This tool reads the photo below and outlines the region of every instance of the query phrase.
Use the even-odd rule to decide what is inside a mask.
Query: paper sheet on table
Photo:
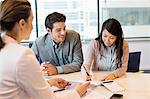
[[[106,99],[106,95],[105,97],[104,95],[93,90],[90,89],[86,91],[88,92],[81,98],[84,99]]]
[[[81,98],[84,99],[94,99],[92,98],[97,99],[106,99],[105,96],[101,95],[100,93],[94,92],[90,92],[89,94],[85,94],[87,95]]]
[[[114,81],[112,82],[106,83],[102,83],[102,85],[103,85],[108,89],[113,92],[115,92],[124,91],[125,89],[118,84],[118,83]]]
[[[73,90],[77,85],[81,83],[81,81],[76,82],[72,81],[69,81],[71,85],[66,87],[67,88],[63,89],[62,90],[57,87],[53,86],[51,88],[52,91],[55,92],[65,91],[69,90]]]
[[[100,83],[97,81],[91,81],[91,82],[93,85],[88,89],[86,94],[81,98],[84,99],[94,99],[92,98],[97,99],[106,99],[104,95],[95,91],[94,88],[98,86],[97,85]],[[70,81],[71,85],[72,86],[67,87],[66,89],[61,91],[56,91],[59,90],[57,87],[52,87],[50,88],[58,94],[63,94],[74,89],[78,84],[83,83],[83,81]]]
[[[99,86],[103,83],[100,81],[96,80],[94,81],[90,81],[91,85],[95,86]]]

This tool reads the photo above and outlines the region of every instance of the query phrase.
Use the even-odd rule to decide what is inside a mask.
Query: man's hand
[[[70,85],[71,84],[67,81],[61,78],[52,78],[48,80],[48,82],[51,86],[55,86],[61,89],[65,89],[66,87]]]
[[[43,70],[43,71],[47,71],[47,74],[50,75],[57,75],[58,73],[56,66],[53,65],[45,62],[40,65],[45,68]]]

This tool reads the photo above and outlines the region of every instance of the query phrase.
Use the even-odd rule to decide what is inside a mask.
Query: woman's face
[[[109,47],[113,45],[117,38],[117,36],[115,36],[110,33],[105,29],[104,29],[102,33],[102,39],[105,45],[105,46]]]

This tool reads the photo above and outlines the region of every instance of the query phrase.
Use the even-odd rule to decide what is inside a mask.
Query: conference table
[[[116,93],[123,94],[123,99],[150,99],[150,74],[148,73],[137,72],[135,73],[129,73],[129,72],[125,75],[123,76],[114,80],[117,84],[123,88],[124,88],[124,91],[116,92],[115,93]],[[84,99],[109,99],[114,93],[114,92],[111,91],[106,88],[107,87],[101,86],[97,86],[95,87],[89,88],[89,89],[86,94],[81,98]],[[84,82],[81,72],[76,72],[74,73],[67,74],[63,74],[52,76],[45,76],[46,79],[52,77],[60,77],[65,79],[65,80],[77,82]],[[109,72],[96,71],[94,72],[93,73],[93,81],[98,81],[100,78],[109,73]],[[63,94],[68,91],[66,90],[67,91],[63,91],[56,93],[59,94]]]

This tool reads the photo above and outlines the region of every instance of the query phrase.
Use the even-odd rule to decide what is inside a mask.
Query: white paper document
[[[88,90],[86,94],[81,98],[84,99],[106,99],[106,96],[105,95],[92,90]]]
[[[97,80],[93,81],[90,81],[90,84],[94,86],[100,86],[102,82]]]
[[[94,90],[93,89],[94,86],[94,88],[100,85],[100,82],[96,81],[91,81],[91,82],[93,86],[93,87],[91,87],[88,89],[86,94],[81,98],[84,99],[94,99],[92,98],[97,99],[107,99],[104,97],[107,97],[103,94],[99,93]],[[83,81],[70,81],[70,83],[71,85],[64,89],[60,89],[56,87],[52,87],[50,88],[54,91],[52,92],[56,92],[56,94],[63,94],[69,92],[67,91],[72,91],[75,87],[76,86],[81,83],[83,83]]]
[[[63,89],[59,89],[58,87],[52,86],[51,89],[53,92],[58,92],[68,90],[73,90],[74,89],[76,85],[80,84],[82,82],[77,82],[69,81],[70,83],[70,85]]]
[[[116,92],[123,91],[126,90],[118,84],[118,83],[114,81],[109,81],[111,82],[102,83],[102,85],[103,85],[112,92]]]

